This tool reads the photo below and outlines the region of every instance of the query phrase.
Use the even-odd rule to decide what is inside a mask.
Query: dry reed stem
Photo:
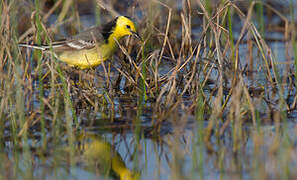
[[[196,0],[199,6],[202,10],[211,28],[211,30],[214,34],[215,39],[216,51],[215,49],[218,60],[219,66],[219,79],[218,83],[219,85],[218,92],[213,103],[213,107],[211,115],[209,119],[209,122],[206,129],[205,130],[204,142],[209,145],[209,140],[211,136],[211,131],[216,123],[218,122],[218,118],[220,118],[222,105],[221,106],[221,102],[223,98],[223,60],[222,53],[220,50],[220,42],[221,29],[219,25],[220,24],[219,17],[217,15],[216,22],[215,24],[209,16],[208,13],[203,5],[200,0]],[[212,151],[212,147],[208,145],[207,147]]]
[[[97,0],[96,1],[98,6],[109,12],[110,12],[113,17],[117,17],[121,15],[115,10],[110,2],[111,1]]]
[[[256,111],[254,106],[252,102],[252,99],[250,95],[247,87],[245,86],[244,81],[242,75],[239,76],[241,83],[241,85],[243,88],[244,93],[248,101],[248,104],[251,111],[252,116],[252,120],[254,128],[256,128]]]
[[[50,10],[43,16],[42,20],[43,22],[47,22],[48,19],[60,5],[63,1],[64,0],[58,0]],[[18,38],[19,42],[22,42],[27,36],[35,31],[35,27],[33,26],[30,28],[25,32]]]
[[[201,44],[198,44],[198,48],[196,54],[195,61],[194,59],[194,64],[192,70],[192,72],[190,78],[187,83],[182,92],[180,95],[181,96],[184,94],[190,85],[190,83],[193,81],[194,77],[195,73],[196,75],[196,66],[198,59],[201,47]]]
[[[143,81],[148,89],[149,91],[149,86],[146,81],[141,72],[141,67],[136,65],[136,64],[125,48],[119,44],[120,43],[116,40],[115,40],[123,53],[125,54],[128,59],[130,64],[135,68],[137,72],[143,80]],[[134,84],[136,83],[133,79]],[[128,78],[131,79],[133,78]],[[152,93],[151,90],[150,92]]]

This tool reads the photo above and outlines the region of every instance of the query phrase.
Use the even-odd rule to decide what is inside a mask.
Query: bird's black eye
[[[126,26],[129,30],[131,28],[130,25],[126,25]]]

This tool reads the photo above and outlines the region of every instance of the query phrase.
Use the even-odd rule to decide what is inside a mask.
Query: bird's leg
[[[120,90],[121,89],[120,85],[122,78],[122,77],[121,73],[117,73],[120,74],[118,76],[115,84],[116,90]],[[121,72],[123,68],[121,66],[120,68]]]
[[[73,84],[77,89],[80,83],[80,74],[78,74],[78,70],[77,72],[78,68],[76,66],[73,71],[71,71],[70,77],[73,81]]]

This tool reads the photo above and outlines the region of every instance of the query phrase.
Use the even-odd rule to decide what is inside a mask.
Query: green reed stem
[[[98,6],[96,6],[95,11],[96,24],[98,27],[101,23],[101,8]]]
[[[41,134],[42,146],[44,150],[46,147],[46,139],[45,120],[45,106],[43,102],[44,94],[44,89],[43,78],[43,73],[41,65],[43,59],[41,51],[36,51],[36,53],[38,61],[38,78],[39,88],[38,86],[39,94],[39,101],[41,117],[40,121],[41,125]],[[41,35],[43,31],[43,30],[40,17],[40,2],[41,1],[37,0],[35,2],[35,8],[36,12],[35,16],[36,34],[36,42],[39,46],[41,43]]]
[[[256,5],[257,18],[258,26],[259,27],[261,36],[264,38],[265,32],[264,14],[263,5],[263,0],[259,0],[261,1]]]
[[[203,89],[200,89],[199,87],[199,93],[197,99],[197,104],[195,112],[195,116],[197,121],[197,130],[198,138],[196,144],[197,142],[198,148],[198,160],[193,160],[196,162],[198,161],[198,164],[193,164],[193,168],[196,169],[196,165],[197,166],[200,179],[203,179],[204,175],[204,171],[203,166],[204,168],[203,162],[204,156],[203,158],[203,154],[204,140],[203,142],[204,136],[204,122],[205,106],[203,94]]]
[[[5,113],[4,113],[6,108],[4,106],[1,110],[0,108],[0,119],[2,119],[2,121],[0,123],[0,148],[3,149],[4,141],[4,132],[5,128],[4,126],[5,122],[4,121]],[[0,91],[6,92],[5,91],[6,84],[5,84],[2,82],[8,79],[6,78],[8,77],[5,77],[5,80],[3,80],[0,84],[0,89],[1,87]],[[3,5],[3,0],[2,1],[0,4],[0,24],[2,21]],[[0,101],[0,105],[5,103],[7,99],[8,98],[1,98]],[[0,56],[1,58],[4,57],[4,53],[0,53]],[[0,69],[0,73],[4,72],[3,71],[3,69]],[[0,31],[4,31],[1,29],[4,27],[0,27]],[[4,39],[4,37],[1,36],[3,35],[0,35],[1,40],[2,38]]]
[[[229,39],[231,50],[231,60],[233,64],[234,67],[236,67],[235,62],[236,64],[235,57],[234,42],[232,27],[232,13],[233,15],[232,10],[234,8],[230,7],[228,9],[228,15],[227,13],[228,18],[228,22],[229,34]]]
[[[141,117],[143,114],[144,98],[143,91],[140,91],[139,98],[138,96],[137,111],[137,117],[136,117],[134,122],[135,128],[135,133],[137,145],[139,144],[141,135]]]
[[[0,22],[4,21],[3,20],[3,17],[1,16],[3,12],[3,6],[4,2],[3,1],[5,0],[0,0],[1,1],[0,6]]]
[[[295,78],[296,76],[297,77],[297,52],[296,37],[296,32],[297,31],[293,30],[291,31],[292,34],[291,39],[292,47],[293,45],[294,57],[295,73]],[[290,7],[289,5],[291,20],[291,27],[294,27],[291,29],[294,29],[295,25],[295,21],[294,10],[294,4],[293,0],[290,0]],[[297,85],[297,78],[296,79],[295,81],[295,85]]]
[[[135,155],[134,166],[137,167],[139,163],[138,161],[139,159],[138,155],[137,150],[140,144],[141,134],[141,117],[143,114],[143,107],[147,99],[146,90],[145,80],[147,75],[146,72],[146,63],[143,63],[142,66],[142,77],[140,81],[140,86],[143,87],[143,90],[138,92],[140,93],[139,94],[137,106],[137,117],[136,117],[134,122],[135,128],[135,132],[136,142],[135,146],[136,148]],[[142,57],[144,57],[144,50],[142,50]]]
[[[22,177],[25,179],[32,179],[33,177],[32,163],[32,159],[28,137],[27,129],[26,124],[26,118],[25,97],[26,95],[24,89],[25,84],[23,78],[25,72],[22,68],[22,64],[21,59],[19,56],[17,45],[17,23],[18,25],[17,18],[17,12],[15,8],[17,5],[17,1],[13,0],[10,2],[11,10],[9,16],[15,18],[12,18],[11,25],[10,29],[12,38],[11,39],[13,43],[10,47],[11,49],[12,58],[16,60],[15,61],[14,74],[13,74],[15,82],[15,95],[14,99],[12,98],[15,102],[15,107],[16,113],[15,117],[17,118],[14,122],[19,124],[13,126],[20,134],[21,132],[20,146],[22,149],[22,167],[18,167],[23,169],[25,175]],[[15,140],[19,134],[13,134]]]
[[[210,16],[212,12],[212,8],[211,4],[212,4],[211,0],[205,0],[205,8]]]
[[[145,60],[144,62],[145,58],[145,55],[144,48],[142,48],[142,59],[144,63],[142,65],[142,77],[144,77],[140,79],[143,81],[141,81],[142,83],[141,84],[143,88],[143,91],[142,96],[144,96],[144,101],[146,101],[148,99],[147,94],[145,82],[147,77],[147,68],[146,70],[147,66]]]

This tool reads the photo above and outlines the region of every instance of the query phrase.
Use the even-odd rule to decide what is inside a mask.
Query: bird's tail
[[[62,46],[63,44],[62,42],[58,42],[51,45],[52,46],[48,45],[38,45],[34,44],[32,45],[23,43],[19,43],[18,45],[19,47],[23,47],[37,49],[44,51],[46,51],[50,50],[51,47],[54,48]]]
[[[23,47],[37,49],[44,51],[49,49],[49,46],[39,45],[32,44],[34,45],[32,45],[23,43],[19,43],[18,45],[19,47]]]

